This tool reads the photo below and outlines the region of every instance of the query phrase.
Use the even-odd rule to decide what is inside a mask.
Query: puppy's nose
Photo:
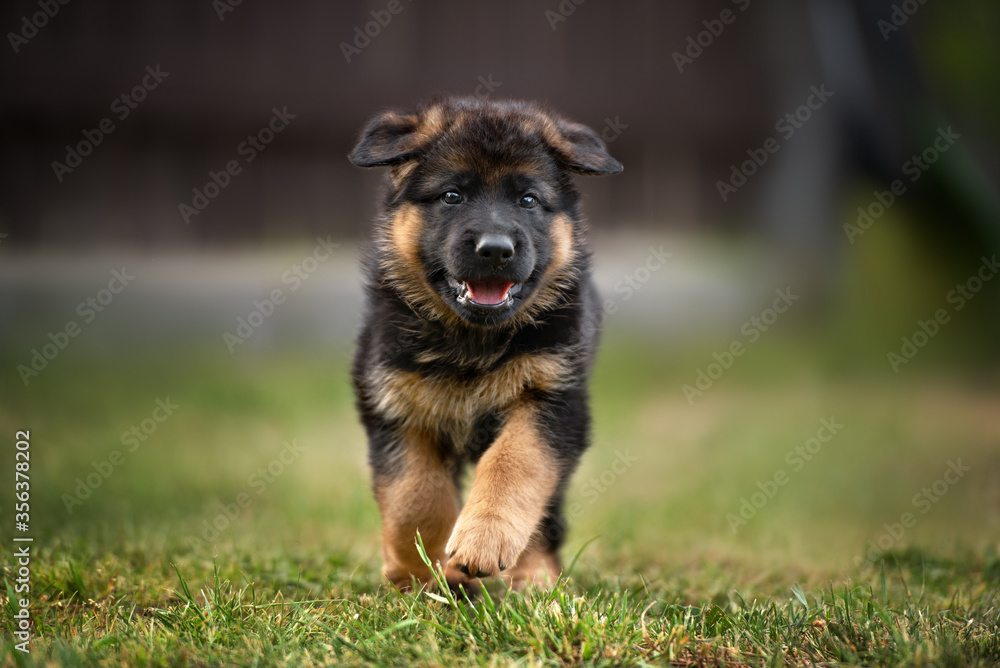
[[[497,266],[503,265],[512,259],[515,254],[515,248],[513,240],[509,236],[497,234],[483,234],[478,241],[475,250],[476,254],[483,260]]]

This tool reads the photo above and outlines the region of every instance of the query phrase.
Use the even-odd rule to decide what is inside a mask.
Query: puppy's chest
[[[472,374],[457,374],[444,369],[436,371],[409,371],[384,367],[375,369],[372,380],[377,409],[385,418],[402,421],[408,426],[428,433],[448,435],[456,448],[461,448],[466,441],[476,420],[489,413],[506,410],[529,390],[555,391],[572,379],[567,356],[553,353],[536,353],[515,357],[488,371]]]

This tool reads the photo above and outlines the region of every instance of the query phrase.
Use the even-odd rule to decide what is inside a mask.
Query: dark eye
[[[522,197],[519,203],[521,207],[530,209],[535,207],[538,202],[537,198],[533,195],[528,194]]]
[[[446,191],[441,197],[442,201],[447,204],[460,204],[463,200],[462,196],[458,192],[452,191]]]

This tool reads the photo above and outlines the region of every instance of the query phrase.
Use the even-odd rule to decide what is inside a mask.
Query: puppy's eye
[[[535,207],[538,202],[537,198],[533,195],[528,194],[522,197],[519,203],[521,207],[530,209]]]
[[[449,204],[458,204],[462,202],[463,198],[459,192],[453,191],[447,191],[440,198],[444,203]]]

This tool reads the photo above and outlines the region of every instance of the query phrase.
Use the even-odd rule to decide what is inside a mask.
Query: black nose
[[[499,266],[511,260],[515,254],[514,242],[509,236],[496,234],[484,234],[479,240],[476,246],[476,254],[482,259],[494,265]]]

